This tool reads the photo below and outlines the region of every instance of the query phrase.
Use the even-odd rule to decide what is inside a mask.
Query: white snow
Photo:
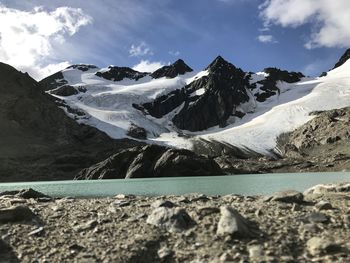
[[[85,72],[75,69],[64,70],[63,74],[69,85],[76,86],[83,86],[87,89],[87,93],[82,93],[68,97],[61,97],[70,107],[79,109],[87,113],[85,118],[78,117],[78,121],[98,128],[114,138],[125,138],[128,129],[132,123],[145,129],[150,133],[147,142],[158,143],[181,148],[191,149],[193,140],[203,139],[208,140],[213,140],[240,147],[248,148],[255,151],[266,154],[276,146],[276,139],[280,134],[292,131],[313,118],[309,113],[318,110],[328,110],[350,106],[350,60],[342,66],[329,72],[325,77],[313,79],[304,79],[297,83],[291,84],[279,81],[277,85],[281,92],[261,103],[255,101],[254,96],[250,93],[250,101],[241,105],[236,109],[247,113],[242,119],[235,117],[230,118],[231,124],[224,128],[212,127],[204,131],[196,132],[183,131],[176,128],[171,121],[174,115],[182,109],[183,104],[162,118],[158,119],[143,113],[132,106],[133,103],[140,104],[151,101],[159,96],[167,94],[173,90],[182,88],[193,81],[209,74],[208,70],[197,73],[190,73],[171,79],[164,78],[154,79],[148,76],[137,81],[126,79],[116,82],[106,80],[94,75],[99,69],[91,69]],[[252,75],[251,84],[265,78],[267,74],[262,71]],[[204,88],[196,91],[191,95],[201,95],[205,92]]]

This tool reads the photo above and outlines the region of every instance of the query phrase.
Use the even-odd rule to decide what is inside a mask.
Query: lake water
[[[201,193],[209,195],[221,195],[232,194],[251,195],[270,194],[278,191],[291,189],[301,191],[303,191],[317,184],[344,182],[350,182],[350,172],[343,172],[341,173],[300,173],[278,174],[253,174],[222,176],[204,177],[189,177],[138,179],[112,180],[71,181],[30,182],[18,183],[0,183],[0,191],[28,188],[32,188],[48,195],[55,197],[71,196],[72,197],[102,197],[113,196],[119,193],[151,196],[158,195],[177,195],[189,193]]]

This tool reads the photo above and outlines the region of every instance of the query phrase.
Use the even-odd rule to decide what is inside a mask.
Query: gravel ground
[[[151,197],[118,195],[112,198],[92,199],[76,199],[72,198],[54,199],[41,195],[34,191],[9,192],[0,194],[0,262],[194,262],[350,262],[350,183],[323,187],[319,186],[302,193],[289,191],[268,196],[241,196],[237,195],[209,196],[194,194],[179,196],[165,196]]]

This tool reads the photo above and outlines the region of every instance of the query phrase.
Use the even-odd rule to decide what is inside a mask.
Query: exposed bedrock
[[[134,178],[159,177],[190,176],[223,175],[222,171],[214,160],[204,156],[199,156],[188,150],[170,149],[162,146],[152,145],[141,147],[136,147],[129,149],[123,150],[103,161],[81,171],[75,179],[111,179]]]

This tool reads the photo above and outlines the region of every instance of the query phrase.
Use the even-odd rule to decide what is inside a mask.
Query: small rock
[[[164,247],[160,249],[157,252],[158,256],[160,259],[164,259],[172,255],[173,255],[174,252],[170,249],[168,247]]]
[[[77,225],[79,226],[75,227],[75,230],[79,232],[82,231],[94,229],[98,224],[99,223],[95,220],[91,220],[86,223],[81,225]]]
[[[181,232],[188,229],[196,223],[193,220],[187,213],[184,209],[177,208],[173,209],[163,207],[159,207],[159,208],[154,209],[151,214],[152,215],[149,215],[146,222],[149,224],[164,228],[168,230],[170,232]]]
[[[52,198],[44,194],[30,188],[28,189],[24,189],[20,190],[10,191],[1,192],[0,195],[0,196],[7,195],[14,195],[18,197],[26,199],[35,198],[50,198],[50,199]]]
[[[32,235],[36,236],[39,236],[43,234],[44,232],[44,228],[42,227],[40,227],[34,230],[29,233],[28,232],[28,236],[34,236]]]
[[[36,218],[36,216],[32,211],[31,209],[24,205],[19,205],[21,206],[9,207],[11,208],[0,209],[0,222],[5,223],[12,222],[27,221],[31,221],[31,220]]]
[[[220,209],[216,207],[211,207],[208,206],[204,207],[200,207],[198,210],[198,215],[202,218],[209,215],[217,213],[221,212],[220,211]]]
[[[248,220],[247,220],[241,215],[240,215],[238,211],[231,207],[223,206],[220,209],[221,215],[217,228],[217,234],[222,236],[229,235],[245,238],[248,237],[256,237],[258,233],[256,229],[252,227]]]
[[[219,257],[220,262],[228,262],[233,261],[233,258],[229,253],[225,252],[220,256],[220,259]]]
[[[328,210],[333,209],[332,205],[329,202],[325,201],[321,201],[315,204],[315,208],[318,210]]]
[[[199,195],[191,199],[191,202],[203,201],[204,202],[209,201],[209,199],[206,195],[202,194]]]
[[[307,241],[307,248],[310,254],[314,256],[321,254],[327,254],[340,251],[341,249],[341,247],[337,244],[328,238],[314,237]]]
[[[152,202],[152,207],[155,208],[162,207],[171,208],[175,207],[175,204],[170,201],[164,200],[159,200],[155,201],[153,204]]]
[[[261,246],[259,245],[252,245],[248,247],[249,256],[251,260],[261,259],[261,258],[263,255],[263,251]]]
[[[72,251],[80,251],[84,249],[84,247],[77,244],[72,244],[74,245],[69,246],[69,250]]]
[[[327,220],[329,220],[327,216],[321,213],[315,212],[311,213],[311,214],[307,216],[307,220],[312,223],[324,223],[329,221]]]
[[[292,190],[288,190],[288,191],[279,192],[273,195],[271,201],[276,201],[288,203],[303,203],[304,199],[304,197],[302,193],[297,191]]]
[[[345,215],[343,216],[343,220],[346,225],[350,226],[350,214]]]

